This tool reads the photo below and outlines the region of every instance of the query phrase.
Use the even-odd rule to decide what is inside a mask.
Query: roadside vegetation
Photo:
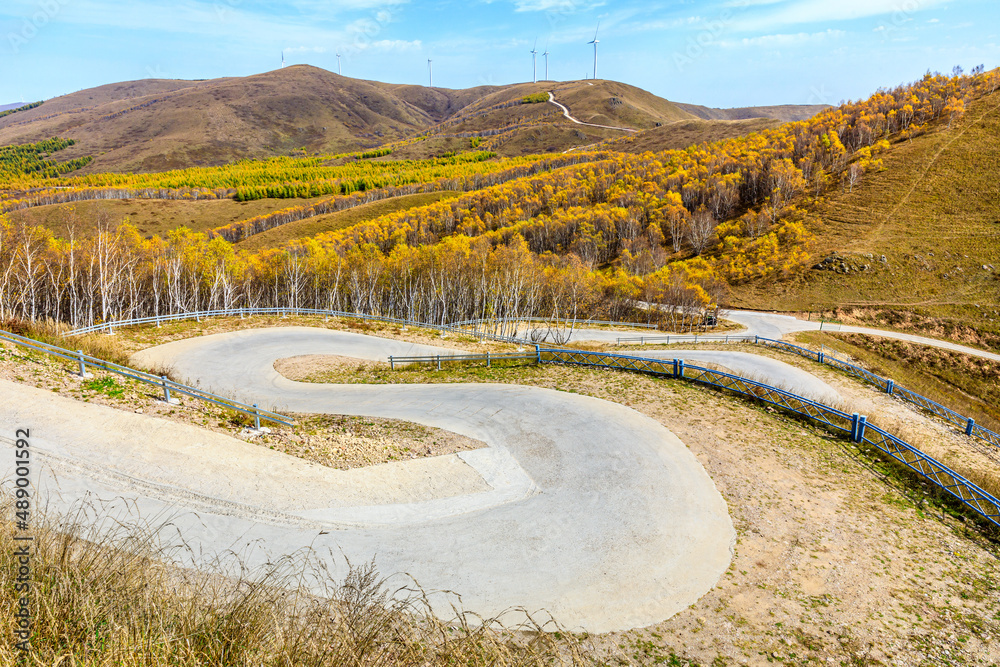
[[[1000,432],[1000,363],[955,352],[895,340],[852,334],[805,332],[794,335],[798,340],[816,345],[820,344],[858,360],[864,368],[882,376],[892,378],[899,384],[971,418],[989,429]]]
[[[39,516],[32,525],[33,547],[31,653],[18,653],[10,622],[0,630],[0,662],[11,664],[114,665],[118,666],[195,665],[259,666],[264,665],[490,665],[507,666],[592,664],[582,656],[580,641],[544,618],[508,630],[491,620],[460,614],[448,622],[436,616],[422,591],[405,577],[383,578],[371,564],[353,564],[346,576],[334,577],[315,554],[304,551],[252,570],[234,556],[223,558],[198,572],[184,566],[186,544],[164,542],[165,526],[126,528],[107,519],[88,526],[86,516],[101,509],[81,506],[79,515],[60,517]],[[0,607],[16,609],[13,575],[17,570],[13,525],[5,518],[13,514],[11,497],[4,494],[0,508]]]

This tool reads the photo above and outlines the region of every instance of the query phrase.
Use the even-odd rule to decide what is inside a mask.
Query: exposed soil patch
[[[286,437],[265,439],[271,448],[284,453],[335,468],[347,469],[375,465],[388,462],[444,455],[486,447],[486,443],[453,432],[400,420],[334,415],[313,415],[300,418],[299,429]]]
[[[388,367],[388,363],[362,360],[356,358],[334,355],[302,355],[278,360],[274,364],[274,369],[280,374],[290,380],[304,382],[309,377],[319,373],[329,372],[335,370],[347,370],[362,369],[370,367]]]

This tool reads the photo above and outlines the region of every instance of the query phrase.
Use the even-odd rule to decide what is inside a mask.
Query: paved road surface
[[[731,311],[726,318],[745,326],[749,333],[779,340],[786,334],[802,331],[820,331],[820,323],[800,320],[791,316],[743,311]],[[846,325],[836,325],[832,332],[853,333],[889,338],[958,352],[995,361],[1000,361],[1000,354],[965,346],[949,341],[911,334],[865,327]]]
[[[571,115],[568,108],[556,101],[552,92],[549,92],[549,102],[561,109],[566,118],[576,124],[607,129],[617,130],[636,134],[637,130],[630,128],[608,126],[582,122]]]
[[[189,509],[171,522],[204,559],[231,547],[257,562],[311,546],[343,574],[343,554],[356,563],[375,558],[383,573],[406,572],[427,588],[460,592],[465,608],[490,616],[514,606],[548,610],[565,625],[600,632],[654,624],[689,606],[712,587],[730,563],[735,536],[725,502],[694,455],[664,426],[622,405],[573,394],[523,386],[464,384],[410,385],[310,385],[288,381],[272,370],[275,359],[306,354],[333,354],[382,359],[389,354],[421,354],[432,348],[320,329],[284,328],[235,332],[175,342],[139,354],[136,359],[171,364],[177,375],[224,393],[251,396],[285,410],[393,417],[449,429],[487,442],[486,449],[437,460],[390,464],[364,471],[338,472],[189,426],[82,403],[8,383],[0,383],[0,409],[4,422],[32,425],[33,448],[46,470],[41,486],[62,492],[58,507],[93,492],[102,498],[127,497],[130,511],[151,518]]]

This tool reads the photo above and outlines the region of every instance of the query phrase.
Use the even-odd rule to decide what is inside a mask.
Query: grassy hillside
[[[736,291],[737,304],[787,310],[802,310],[839,307],[916,311],[930,315],[972,317],[1000,329],[1000,182],[997,178],[1000,167],[1000,91],[972,103],[964,117],[949,128],[946,121],[928,133],[897,144],[884,160],[885,171],[866,175],[853,190],[838,188],[816,207],[812,225],[817,235],[815,254],[822,269],[811,269],[801,280],[776,289],[766,285]]]
[[[703,143],[741,137],[751,133],[781,126],[781,121],[767,118],[752,118],[754,119],[732,121],[726,120],[680,120],[627,137],[620,138],[615,142],[602,147],[633,153],[655,152],[685,148]]]
[[[429,136],[431,141],[410,145],[408,157],[427,158],[454,150],[469,150],[468,142],[453,140],[485,135],[503,155],[521,155],[545,150],[558,151],[588,145],[609,137],[590,130],[566,132],[571,125],[552,104],[518,104],[524,96],[551,91],[583,122],[644,129],[705,114],[726,114],[733,110],[705,110],[696,113],[636,87],[610,81],[540,82],[455,90],[350,79],[312,66],[299,65],[248,77],[193,81],[147,80],[101,86],[46,101],[42,106],[0,118],[0,145],[32,143],[55,136],[75,139],[77,143],[64,158],[95,157],[87,172],[118,171],[148,172],[297,153],[344,153]],[[780,119],[797,114],[781,107]]]
[[[438,120],[431,113],[394,95],[389,87],[378,83],[349,79],[314,67],[296,66],[250,77],[196,82],[139,82],[102,87],[51,100],[39,108],[0,119],[0,144],[23,143],[43,137],[68,135],[78,141],[77,152],[96,156],[92,171],[116,170],[153,171],[192,165],[218,164],[236,159],[286,154],[302,147],[312,152],[337,153],[380,144],[401,138]]]
[[[796,121],[808,119],[830,106],[828,105],[780,105],[719,109],[690,104],[680,103],[676,105],[684,111],[704,120],[745,120],[755,118],[770,118],[783,121]]]

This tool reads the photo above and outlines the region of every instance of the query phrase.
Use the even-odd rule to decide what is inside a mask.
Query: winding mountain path
[[[552,92],[548,92],[550,103],[561,109],[565,117],[576,124],[587,126],[621,131],[631,133],[637,133],[636,129],[601,125],[583,122],[572,116],[568,108],[562,104],[556,101],[554,94]]]
[[[317,466],[235,439],[158,419],[87,404],[10,383],[0,383],[3,422],[32,426],[32,450],[44,470],[38,482],[56,509],[82,499],[127,499],[117,504],[120,519],[167,517],[192,550],[192,565],[204,565],[231,548],[253,564],[310,548],[338,574],[345,574],[344,556],[356,563],[374,559],[382,573],[408,573],[426,589],[459,592],[465,609],[493,617],[512,607],[549,611],[566,626],[601,633],[657,623],[690,605],[712,588],[730,563],[735,534],[725,502],[695,456],[663,425],[623,405],[574,394],[524,386],[473,384],[393,385],[320,385],[291,382],[273,370],[276,359],[315,353],[383,359],[388,355],[439,353],[440,349],[325,329],[283,328],[240,331],[173,342],[138,353],[133,363],[170,366],[175,376],[235,397],[251,397],[282,410],[398,418],[451,430],[486,442],[487,448],[457,455],[344,472]],[[449,609],[439,596],[433,598],[442,614]]]
[[[779,339],[788,334],[803,331],[812,331],[827,330],[838,333],[853,333],[894,339],[961,353],[1000,362],[1000,354],[995,353],[935,338],[886,330],[848,325],[823,325],[819,322],[804,321],[791,316],[747,311],[732,311],[725,317],[746,327],[746,331],[737,333],[746,333],[774,339]]]

